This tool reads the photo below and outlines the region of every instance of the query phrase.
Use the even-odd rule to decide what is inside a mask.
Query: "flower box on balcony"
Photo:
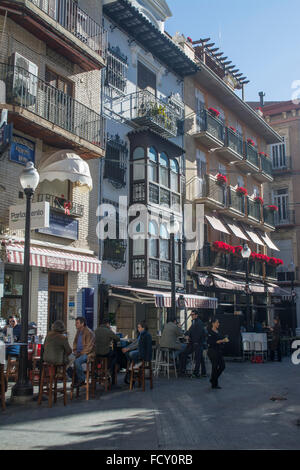
[[[217,176],[217,182],[222,185],[225,185],[227,183],[227,179],[226,175],[224,175],[220,173]]]
[[[247,141],[248,144],[254,147],[256,146],[255,142],[250,138],[248,138]]]
[[[267,153],[263,152],[259,152],[259,155],[264,157],[268,158],[269,156]]]
[[[213,244],[213,248],[217,251],[220,251],[224,253],[233,254],[235,253],[235,248],[232,246],[224,242],[219,241],[215,241]]]
[[[232,126],[229,126],[229,129],[235,133],[237,133],[237,129]]]
[[[238,187],[237,186],[236,191],[240,196],[247,196],[248,194],[248,192],[246,188],[242,187]]]
[[[220,114],[220,112],[216,109],[211,107],[209,108],[208,109],[209,113],[213,115],[214,117],[218,118]]]
[[[270,257],[268,263],[269,264],[276,267],[284,264],[283,260],[281,259],[276,258],[274,257]]]
[[[259,196],[256,196],[254,199],[255,202],[259,204],[263,205],[264,203],[263,199]]]
[[[272,212],[278,212],[278,207],[275,205],[268,205],[267,208]]]

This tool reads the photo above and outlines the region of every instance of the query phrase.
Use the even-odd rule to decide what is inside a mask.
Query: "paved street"
[[[155,449],[300,449],[300,427],[296,424],[300,416],[300,366],[292,365],[290,359],[285,358],[282,363],[252,364],[248,363],[226,362],[226,370],[221,378],[222,390],[210,390],[208,379],[169,379],[161,378],[155,381],[153,390],[143,393],[137,389],[131,392],[122,386],[113,392],[104,394],[98,390],[97,399],[85,402],[83,397],[70,403],[65,408],[61,400],[50,410],[45,401],[40,408],[35,402],[26,407],[7,406],[7,411],[0,413],[0,449]],[[286,400],[272,401],[271,396],[287,398]],[[120,373],[120,383],[124,379]]]

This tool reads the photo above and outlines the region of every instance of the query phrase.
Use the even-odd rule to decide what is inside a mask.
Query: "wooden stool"
[[[138,381],[138,386],[141,387],[142,385],[142,390],[145,391],[145,380],[149,380],[150,382],[150,389],[153,389],[153,379],[152,366],[152,362],[150,361],[151,362],[142,361],[142,365],[137,369],[134,369],[134,366],[132,366],[130,376],[130,390],[133,390],[133,387],[135,379],[139,380]],[[148,375],[144,372],[149,371]]]
[[[8,381],[11,376],[16,383],[18,378],[19,358],[17,357],[12,355],[8,355],[7,367],[6,372],[6,379],[8,383]]]
[[[96,381],[98,381],[99,385],[104,385],[105,391],[106,392],[108,391],[108,387],[110,391],[111,389],[111,385],[112,379],[110,371],[108,368],[108,359],[107,357],[97,356],[96,359],[96,374],[97,378]]]
[[[33,386],[39,386],[40,384],[41,372],[41,368],[39,364],[41,360],[41,357],[35,356],[32,359],[32,368],[29,372],[29,378]]]
[[[54,403],[58,402],[57,401],[57,393],[62,393],[64,397],[64,407],[67,403],[67,397],[66,374],[66,365],[55,365],[44,362],[42,365],[41,377],[40,384],[38,402],[39,406],[41,403],[43,394],[48,395],[48,405],[51,409],[53,401],[53,394],[54,396]],[[57,383],[59,379],[63,379],[63,387],[59,389],[57,387]]]
[[[6,387],[4,371],[4,365],[2,364],[0,364],[0,375],[1,391],[0,389],[1,395],[1,400],[2,410],[4,411],[6,408],[5,397]]]
[[[90,394],[89,391],[91,385],[91,395],[93,399],[95,396],[96,381],[95,376],[95,360],[92,358],[87,360],[86,367],[86,380],[85,384],[79,386],[75,386],[76,374],[75,363],[74,366],[72,380],[70,392],[70,398],[72,401],[73,397],[73,392],[75,387],[76,389],[76,398],[78,398],[79,397],[80,387],[84,387],[86,390],[86,399],[88,402]]]

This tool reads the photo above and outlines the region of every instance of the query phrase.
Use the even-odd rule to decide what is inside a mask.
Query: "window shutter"
[[[156,94],[156,74],[146,67],[140,62],[138,62],[138,78],[137,82],[138,84],[138,88],[142,89],[143,90],[148,88],[152,89],[154,94]]]

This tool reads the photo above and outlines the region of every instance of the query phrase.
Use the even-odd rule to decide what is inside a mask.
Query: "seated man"
[[[183,336],[183,332],[177,325],[177,320],[169,321],[165,326],[163,330],[162,335],[160,339],[160,348],[167,348],[171,350],[175,350],[175,359],[186,349],[186,344],[179,342],[178,338]]]
[[[138,348],[138,352],[133,358],[135,365],[131,365],[134,369],[138,369],[142,365],[142,361],[149,362],[152,360],[152,337],[148,331],[148,328],[146,323],[143,321],[138,324],[139,337]]]
[[[114,341],[118,342],[120,339],[111,329],[110,325],[110,321],[108,319],[104,319],[102,325],[95,330],[95,342],[96,356],[108,357],[108,366],[110,369],[112,380],[112,384],[115,385],[115,375],[116,357],[116,353],[112,350],[111,346],[111,342]]]
[[[137,362],[138,358],[138,347],[140,336],[139,334],[137,338],[134,341],[124,348],[122,348],[122,352],[126,355],[128,361],[131,363]],[[129,385],[129,383],[130,371],[128,371],[125,376],[124,381],[125,383]]]
[[[19,342],[21,337],[21,326],[18,322],[17,318],[14,316],[10,316],[8,320],[8,325],[4,328],[4,332],[7,336],[7,329],[9,328],[13,328],[14,343],[15,342]],[[20,346],[16,344],[12,344],[14,345],[8,346],[6,348],[6,360],[8,356],[8,355],[19,356],[20,352]]]
[[[60,320],[56,320],[51,327],[51,331],[47,334],[44,345],[43,361],[52,364],[57,365],[68,364],[68,357],[72,353],[72,349],[69,344],[67,337],[63,333],[65,332],[65,328],[64,323]]]
[[[82,368],[82,364],[87,362],[87,359],[93,357],[95,354],[95,335],[87,326],[85,317],[77,317],[75,321],[75,325],[77,330],[73,345],[73,352],[76,358],[74,362],[76,373],[76,386],[84,385],[85,381],[85,374]]]

